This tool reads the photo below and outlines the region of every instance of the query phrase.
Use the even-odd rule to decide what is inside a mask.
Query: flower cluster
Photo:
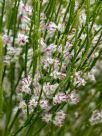
[[[55,124],[53,125],[61,127],[63,124],[66,117],[66,113],[65,115],[64,111],[61,110],[57,112],[56,111],[55,115],[53,115],[49,113],[44,113],[42,116],[42,120],[46,122],[46,123],[50,123],[48,122]]]
[[[7,124],[5,126],[8,132],[3,135],[11,135],[9,134],[16,130],[16,127],[8,128],[12,126],[12,121],[7,118],[9,117],[13,119],[15,125],[17,119],[22,121],[24,126],[28,127],[28,122],[31,123],[31,129],[30,126],[25,133],[24,131],[24,135],[30,135],[32,130],[33,121],[38,123],[43,121],[47,123],[57,126],[61,127],[64,123],[68,121],[68,123],[74,119],[73,115],[75,116],[76,122],[73,128],[76,129],[76,126],[81,126],[81,119],[80,115],[83,117],[81,113],[83,108],[88,103],[82,101],[81,97],[88,98],[85,100],[89,100],[102,96],[97,91],[91,92],[91,87],[87,84],[91,82],[93,86],[101,88],[100,81],[97,80],[97,71],[99,71],[96,65],[97,60],[102,57],[102,35],[101,33],[102,27],[97,23],[99,18],[98,13],[101,6],[97,6],[101,4],[100,0],[94,1],[90,0],[85,2],[86,1],[71,0],[73,1],[67,0],[60,1],[52,0],[37,0],[33,1],[29,0],[8,0],[0,2],[0,11],[2,11],[0,15],[0,34],[3,33],[3,46],[4,54],[3,58],[4,66],[3,74],[0,73],[0,81],[3,85],[4,89],[4,97],[8,100],[4,102],[4,106],[9,105],[10,107],[10,112],[4,108],[5,112],[6,120]],[[102,112],[97,110],[93,112],[92,116],[89,120],[91,124],[95,124],[102,123]],[[19,112],[16,117],[12,118],[12,112],[15,108],[16,106]],[[21,127],[14,135],[20,132],[25,127]],[[58,135],[60,131],[58,130],[55,135]],[[78,106],[82,106],[81,110],[80,107],[75,111]],[[88,90],[90,91],[84,91],[85,87]],[[92,106],[90,101],[90,105],[88,108]],[[11,116],[6,114],[11,113]],[[83,130],[87,127],[83,127],[82,130]],[[67,119],[67,112],[69,117]],[[19,123],[17,126],[19,127]],[[1,127],[0,130],[1,133]]]

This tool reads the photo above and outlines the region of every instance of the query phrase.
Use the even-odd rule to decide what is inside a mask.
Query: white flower
[[[22,93],[30,94],[31,92],[31,90],[27,85],[23,85],[21,89],[20,89]]]
[[[27,105],[26,105],[25,101],[21,101],[19,104],[19,108],[23,110],[22,111],[27,109]]]
[[[46,17],[45,13],[43,12],[41,12],[40,17],[41,21],[45,21]]]
[[[59,23],[58,26],[58,32],[59,30],[62,34],[64,32],[65,28],[65,24],[64,23],[62,24]]]
[[[69,61],[71,57],[71,55],[69,51],[65,50],[64,53],[64,57],[65,61]]]
[[[45,50],[45,52],[52,53],[54,53],[56,50],[57,45],[53,44],[50,44]]]
[[[78,95],[78,93],[77,95],[74,91],[70,93],[69,96],[69,103],[72,104],[77,104],[79,102],[80,98]]]
[[[19,15],[24,14],[25,14],[25,6],[23,2],[24,1],[20,1],[19,8],[19,13],[18,11]]]
[[[9,65],[11,61],[12,58],[8,55],[5,56],[3,61],[5,65]]]
[[[80,19],[80,23],[83,24],[86,22],[86,15],[85,10],[81,10]]]
[[[84,40],[85,39],[87,35],[86,34],[82,34],[80,37],[81,40]]]
[[[41,100],[40,103],[40,107],[45,110],[49,110],[50,106],[49,108],[48,101],[46,100]]]
[[[29,76],[26,77],[21,80],[21,84],[20,91],[22,93],[28,94],[31,94],[31,90],[30,87],[32,80],[33,79]]]
[[[82,73],[82,71],[79,71],[75,73],[75,84],[79,84],[77,85],[80,86],[82,85],[83,87],[86,83],[85,79],[84,79],[81,77]]]
[[[66,74],[59,72],[55,70],[56,71],[54,71],[49,75],[55,79],[59,78],[59,79],[63,80],[66,76]]]
[[[47,123],[52,122],[52,114],[50,113],[44,113],[42,116],[42,120],[46,122]]]
[[[43,60],[43,65],[44,63],[43,67],[45,70],[49,70],[48,69],[50,66],[51,65],[54,63],[54,59],[50,58],[52,57],[48,57]]]
[[[7,54],[11,56],[14,56],[15,52],[16,54],[15,48],[14,48],[10,46],[8,46],[7,49]]]
[[[32,81],[32,78],[30,76],[26,76],[28,77],[23,78],[21,82],[22,82],[22,86],[30,86]]]
[[[79,2],[77,1],[75,1],[75,12],[77,10],[79,6]]]
[[[28,33],[30,29],[28,25],[25,23],[24,23],[20,25],[21,28],[24,33]]]
[[[24,15],[22,15],[21,14],[20,19],[23,25],[23,23],[25,23],[29,25],[30,23],[30,18]]]
[[[88,72],[88,77],[91,81],[96,82],[95,76],[92,72]]]
[[[32,15],[33,8],[31,7],[33,6],[26,5],[25,8],[26,13],[30,16]]]
[[[36,107],[38,103],[38,99],[34,97],[29,101],[29,107],[31,111],[34,107]]]
[[[93,24],[93,31],[98,31],[101,27],[101,25]]]
[[[58,48],[59,53],[62,53],[62,43]]]
[[[52,93],[53,95],[55,91],[58,86],[58,84],[57,83],[52,85],[51,83],[50,85],[49,81],[47,84],[46,82],[43,86],[44,94],[45,92],[46,96],[52,96]]]
[[[59,93],[54,96],[56,97],[53,97],[53,103],[56,104],[60,104],[64,102],[67,102],[68,98],[68,96],[64,93]]]
[[[55,32],[57,29],[57,25],[53,22],[49,22],[47,26],[47,29],[49,33],[49,36],[52,37],[52,36]]]
[[[13,40],[13,37],[6,34],[5,33],[3,37],[4,39],[4,44],[7,45],[11,45]]]
[[[57,126],[61,127],[63,124],[66,117],[66,113],[65,115],[64,111],[60,110],[61,111],[56,112],[55,119],[54,117],[53,123]]]
[[[45,44],[47,43],[45,43],[43,38],[40,39],[40,44],[43,51],[45,50],[47,45]]]
[[[25,34],[18,33],[18,37],[16,39],[16,44],[21,46],[25,45],[28,41],[28,36],[24,35]]]
[[[73,46],[73,44],[69,42],[66,42],[65,50],[69,51]]]
[[[90,119],[89,120],[92,125],[93,125],[97,124],[102,123],[102,111],[96,110],[94,111],[93,112],[93,113]]]
[[[99,34],[95,36],[94,37],[92,43],[95,44],[96,44],[98,40],[100,35]]]

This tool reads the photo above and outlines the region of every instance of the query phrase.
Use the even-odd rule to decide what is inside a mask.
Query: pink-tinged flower
[[[47,100],[41,100],[40,103],[40,107],[45,110],[49,110],[49,108],[50,108]]]
[[[68,96],[64,93],[58,93],[58,95],[57,93],[53,99],[53,103],[56,104],[60,104],[64,102],[67,102],[68,98]]]
[[[63,124],[66,117],[66,113],[65,115],[64,111],[60,110],[61,111],[56,112],[55,119],[54,117],[53,124],[60,127],[63,125]]]
[[[47,28],[49,31],[54,33],[56,31],[57,27],[57,25],[53,22],[49,22],[47,26]]]
[[[23,34],[19,33],[17,38],[16,39],[16,44],[21,46],[25,45],[28,41],[28,36],[27,36]]]
[[[7,45],[11,45],[13,40],[13,37],[6,34],[4,36],[4,44]]]
[[[36,107],[38,103],[38,99],[35,97],[33,97],[29,102],[29,107],[31,111],[34,107]]]
[[[71,104],[76,104],[80,101],[80,97],[78,95],[78,93],[77,95],[74,91],[72,92],[68,95],[70,105]]]
[[[86,83],[85,79],[81,77],[82,73],[83,72],[79,71],[75,73],[75,83],[79,85],[77,86],[82,86],[80,85],[84,86]]]
[[[44,63],[43,67],[45,70],[49,70],[48,69],[50,66],[51,65],[54,63],[54,59],[50,58],[52,57],[48,57],[43,60],[43,65]]]
[[[25,11],[30,17],[32,14],[33,9],[32,6],[27,5],[23,8],[25,8]]]
[[[48,82],[49,83],[45,83],[43,86],[43,90],[47,97],[50,96],[52,96],[53,95],[55,91],[58,86],[57,82],[56,84],[51,84]]]
[[[46,52],[49,53],[54,53],[56,50],[57,45],[51,44],[45,49],[45,54]]]
[[[28,77],[23,78],[21,82],[22,82],[22,86],[25,85],[26,86],[30,86],[31,84],[32,78],[30,76],[26,76]]]
[[[22,24],[25,23],[29,25],[30,23],[30,18],[25,15],[20,15],[19,19],[21,20]]]

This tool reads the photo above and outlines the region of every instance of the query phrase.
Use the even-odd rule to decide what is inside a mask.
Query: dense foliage
[[[0,136],[102,136],[102,73],[102,34],[102,0],[0,0]]]

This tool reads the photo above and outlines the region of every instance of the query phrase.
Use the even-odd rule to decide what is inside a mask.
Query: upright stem
[[[2,84],[2,80],[3,66],[3,39],[1,35],[0,36],[0,117],[2,115],[3,107],[3,93]]]
[[[3,22],[4,10],[5,4],[5,0],[3,0],[1,13],[0,20],[0,32],[2,32],[2,26]]]

